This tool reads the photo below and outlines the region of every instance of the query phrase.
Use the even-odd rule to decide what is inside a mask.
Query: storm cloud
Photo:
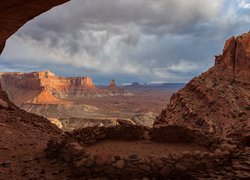
[[[213,65],[213,56],[220,53],[226,39],[230,36],[240,34],[249,30],[250,20],[250,3],[246,0],[212,0],[208,1],[200,0],[106,0],[70,0],[72,1],[62,6],[57,7],[28,23],[9,39],[0,61],[0,71],[24,71],[50,69],[60,75],[73,76],[81,76],[88,75],[93,77],[95,81],[101,83],[115,77],[121,83],[134,81],[147,82],[154,81],[177,82],[185,82]]]

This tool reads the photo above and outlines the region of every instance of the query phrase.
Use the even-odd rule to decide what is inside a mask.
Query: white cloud
[[[250,1],[248,0],[237,0],[238,2],[238,6],[241,8],[246,9],[250,9]]]
[[[185,61],[186,60],[182,60],[177,64],[175,64],[169,67],[168,70],[171,70],[177,72],[186,72],[186,73],[188,72],[197,71],[198,67],[199,68],[197,64],[198,63],[193,63]]]
[[[55,66],[62,69],[59,73],[63,74],[68,68],[72,75],[82,73],[86,71],[95,75],[112,77],[121,76],[129,78],[138,78],[145,81],[184,81],[201,72],[213,63],[213,55],[219,52],[226,38],[236,32],[238,33],[241,23],[248,27],[246,23],[240,18],[235,8],[231,6],[222,11],[228,1],[220,0],[211,0],[207,1],[201,0],[114,0],[74,0],[62,6],[58,7],[33,20],[25,26],[14,36],[9,40],[0,60],[5,63],[6,69],[20,69],[25,66],[30,67],[34,67],[50,69],[50,67]],[[14,63],[12,64],[7,62],[10,60]]]

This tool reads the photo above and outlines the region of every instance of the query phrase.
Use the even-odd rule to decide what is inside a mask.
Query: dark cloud
[[[53,70],[62,75],[91,75],[99,81],[115,77],[119,78],[121,83],[135,80],[144,81],[185,81],[207,69],[213,64],[213,55],[220,53],[226,39],[230,36],[248,31],[250,20],[247,1],[241,0],[212,0],[208,1],[200,0],[114,0],[73,0],[67,4],[56,8],[28,23],[9,40],[1,60],[3,65],[0,70],[18,69],[23,70],[32,69],[36,70],[44,68]]]

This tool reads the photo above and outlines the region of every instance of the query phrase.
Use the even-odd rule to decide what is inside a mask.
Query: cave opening
[[[125,22],[125,25],[119,25],[116,18],[112,23],[113,14],[108,14],[106,18],[99,17],[108,12],[108,7],[98,15],[89,13],[94,10],[97,11],[99,7],[94,7],[78,8],[78,4],[72,1],[51,10],[30,21],[15,33],[7,42],[1,57],[2,64],[0,66],[2,88],[7,92],[10,99],[19,107],[29,112],[44,116],[61,128],[65,130],[71,130],[81,127],[96,126],[94,125],[107,126],[114,125],[120,123],[128,123],[148,126],[152,127],[156,117],[168,103],[171,95],[186,84],[185,83],[172,81],[169,83],[162,82],[166,77],[160,78],[155,75],[159,69],[157,64],[154,70],[149,64],[150,58],[144,64],[141,56],[138,58],[136,64],[132,63],[135,57],[131,57],[133,53],[137,54],[148,36],[146,34],[141,43],[137,36],[139,32],[138,28],[141,28],[138,22]],[[43,11],[42,8],[36,12],[29,12],[37,15]],[[24,22],[16,22],[16,27],[21,26]],[[134,48],[138,49],[132,53],[128,52]],[[70,13],[73,7],[77,13]],[[121,17],[125,21],[132,21],[130,16],[127,20]],[[75,17],[86,17],[84,20]],[[148,47],[144,47],[143,51],[146,52]],[[45,5],[44,9],[46,10],[50,7]],[[129,54],[122,59],[125,53]],[[24,9],[31,7],[25,5]],[[145,66],[138,67],[140,64]],[[23,18],[27,18],[25,14]],[[16,29],[11,31],[14,33]],[[151,75],[155,77],[150,78]]]

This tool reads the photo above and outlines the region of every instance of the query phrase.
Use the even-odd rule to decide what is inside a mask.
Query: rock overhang
[[[23,1],[17,0],[1,0],[0,3],[0,55],[3,50],[7,39],[11,36],[20,28],[27,22],[39,15],[47,11],[56,6],[60,5],[69,1],[70,0],[21,0]]]

